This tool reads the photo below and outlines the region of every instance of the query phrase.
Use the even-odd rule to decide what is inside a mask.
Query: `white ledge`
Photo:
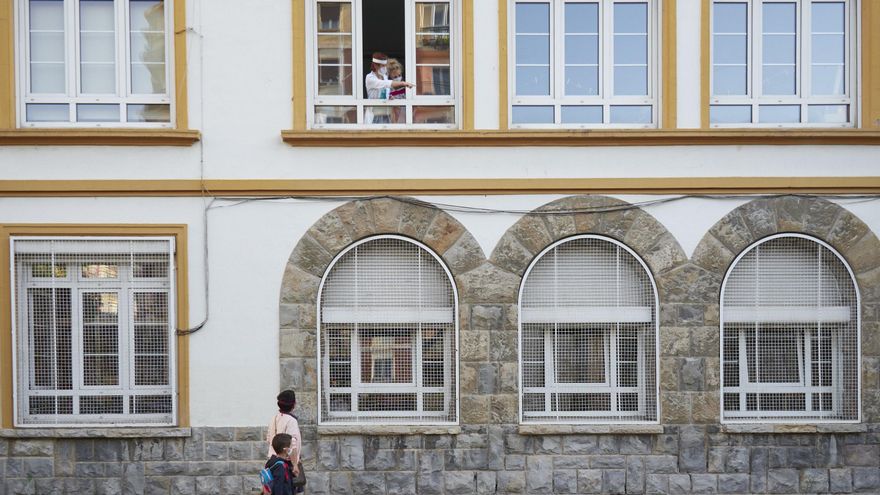
[[[518,427],[518,432],[523,435],[553,435],[576,434],[660,434],[664,432],[664,426],[657,424],[621,424],[599,425],[580,425],[558,424],[525,424]]]
[[[426,435],[455,435],[461,433],[461,427],[454,425],[443,426],[439,425],[374,425],[364,424],[362,425],[323,425],[317,427],[317,434],[322,435],[413,435],[419,434]]]
[[[188,437],[192,436],[191,428],[168,427],[146,428],[99,428],[95,427],[87,428],[32,428],[0,429],[0,438],[167,438]]]
[[[828,423],[806,424],[784,424],[764,423],[758,424],[737,423],[733,424],[721,424],[722,431],[726,433],[776,433],[780,434],[785,433],[858,433],[867,431],[867,425],[858,423]]]

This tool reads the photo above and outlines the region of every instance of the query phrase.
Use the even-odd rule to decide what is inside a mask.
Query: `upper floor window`
[[[855,9],[853,0],[713,0],[711,16],[711,87],[710,124],[715,127],[749,125],[780,126],[818,126],[843,127],[855,125],[854,101],[856,73]]]
[[[173,240],[166,238],[134,239],[110,238],[20,238],[13,238],[15,275],[14,296],[17,393],[16,398],[16,424],[20,426],[43,425],[174,425],[176,415],[174,327]]]
[[[657,422],[657,297],[652,278],[644,263],[622,244],[609,238],[587,235],[561,241],[543,252],[529,269],[523,281],[520,300],[521,400],[522,421],[539,423],[560,422]]]
[[[308,110],[309,122],[313,128],[362,126],[372,128],[399,128],[407,125],[422,128],[458,128],[460,120],[458,85],[458,3],[454,0],[421,1],[415,0],[382,0],[366,2],[362,0],[309,1],[309,64],[312,69],[308,83],[311,100]]]
[[[115,126],[138,127],[170,127],[172,123],[172,81],[170,56],[172,16],[169,0],[23,0],[16,3],[18,8],[19,122],[24,127],[110,127]]]
[[[436,255],[420,244],[400,236],[381,236],[367,239],[353,245],[337,257],[322,281],[319,310],[320,384],[319,421],[323,423],[454,423],[457,419],[456,383],[457,311],[454,287],[449,273]]]
[[[510,35],[510,65],[514,70],[510,78],[510,125],[515,128],[568,127],[580,128],[597,127],[656,127],[658,120],[657,109],[658,7],[655,0],[511,0]]]
[[[784,234],[765,239],[743,252],[733,263],[722,286],[722,419],[728,421],[806,421],[859,420],[859,301],[853,276],[842,257],[821,241],[795,234]]]

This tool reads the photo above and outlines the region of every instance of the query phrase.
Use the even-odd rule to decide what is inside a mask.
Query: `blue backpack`
[[[279,464],[284,464],[284,460],[280,460],[271,466],[262,468],[260,472],[260,479],[262,487],[262,493],[266,494],[271,493],[271,488],[274,477],[271,471],[273,468]]]

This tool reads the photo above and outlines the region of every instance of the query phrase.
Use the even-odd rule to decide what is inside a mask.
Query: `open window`
[[[311,73],[309,79],[310,104],[307,109],[311,128],[360,127],[373,129],[411,127],[448,129],[459,127],[460,113],[458,82],[458,2],[454,0],[421,1],[417,0],[323,0],[308,2],[309,10],[308,35]],[[383,92],[373,98],[368,97],[365,80],[371,71],[372,54],[380,52],[399,62],[402,68],[402,79],[415,84],[414,88],[396,92]]]

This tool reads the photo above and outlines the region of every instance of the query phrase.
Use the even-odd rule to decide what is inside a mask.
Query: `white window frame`
[[[745,248],[730,264],[723,280],[720,293],[720,390],[721,423],[804,423],[808,424],[823,423],[860,423],[861,416],[861,298],[855,276],[850,266],[839,252],[822,240],[808,235],[793,233],[783,233],[766,237]],[[855,294],[856,318],[856,403],[856,419],[841,419],[832,417],[839,413],[841,397],[835,391],[834,380],[842,380],[843,369],[840,363],[841,355],[840,345],[832,338],[831,364],[833,380],[830,386],[810,385],[812,374],[811,367],[812,363],[811,340],[818,338],[816,330],[805,330],[798,333],[798,372],[799,378],[797,382],[760,382],[757,375],[758,357],[757,340],[755,344],[756,377],[754,382],[749,382],[745,332],[740,331],[737,340],[738,352],[736,360],[740,386],[730,387],[724,385],[726,313],[731,313],[724,305],[727,286],[730,276],[740,260],[762,244],[781,238],[799,238],[808,240],[828,250],[846,269]],[[805,393],[805,411],[779,411],[763,410],[747,411],[746,395],[762,393]],[[812,393],[832,393],[832,411],[812,411],[811,397]],[[724,398],[727,393],[740,395],[739,399],[740,409],[732,416],[725,414]],[[817,312],[818,319],[805,321],[821,323],[824,313]],[[762,323],[745,322],[741,324],[753,325]]]
[[[362,26],[364,0],[306,0],[306,64],[308,76],[306,82],[308,101],[306,108],[307,122],[310,129],[366,129],[371,130],[430,129],[460,129],[462,125],[461,79],[462,75],[461,36],[462,0],[405,0],[405,41],[404,80],[414,83],[416,78],[415,19],[415,3],[448,3],[450,7],[450,72],[451,96],[417,95],[416,88],[406,88],[406,99],[386,100],[365,98],[364,80]],[[351,4],[352,26],[352,95],[318,95],[317,30],[317,3]],[[386,123],[368,124],[364,122],[365,107],[396,107],[404,109],[407,122],[412,122],[413,106],[453,106],[455,122],[451,124],[396,124]],[[357,123],[318,123],[315,119],[315,106],[355,107],[357,112]]]
[[[412,426],[435,425],[458,425],[460,420],[459,361],[459,308],[457,288],[452,275],[445,263],[435,252],[424,244],[407,237],[388,234],[367,237],[351,244],[335,256],[328,266],[320,282],[317,299],[317,334],[316,343],[318,395],[317,402],[318,424],[337,426],[375,424],[408,425]],[[418,330],[420,323],[399,324],[400,328],[410,328],[413,335],[412,372],[413,383],[361,383],[360,371],[361,367],[360,329],[355,322],[333,325],[351,327],[349,341],[351,383],[349,387],[330,387],[325,385],[324,378],[330,376],[329,368],[330,360],[322,351],[323,325],[322,297],[325,285],[333,268],[342,257],[358,246],[381,239],[392,239],[401,240],[414,245],[430,256],[442,267],[450,285],[453,298],[453,339],[447,342],[447,352],[451,359],[451,363],[444,363],[444,383],[452,383],[455,406],[455,421],[445,421],[441,419],[450,415],[449,398],[445,401],[443,411],[425,411],[418,407],[416,411],[333,411],[332,416],[344,420],[325,418],[323,410],[324,396],[333,393],[350,393],[353,410],[357,393],[417,393],[417,397],[423,393],[450,392],[450,387],[427,387],[421,384],[422,366],[422,332]],[[439,418],[435,420],[416,419],[432,416]],[[377,423],[376,418],[389,418]],[[413,422],[401,418],[413,417]]]
[[[827,128],[850,128],[858,126],[859,118],[858,92],[861,69],[859,61],[861,30],[860,0],[711,0],[709,16],[709,74],[710,112],[712,106],[750,106],[752,123],[708,123],[713,128],[739,128],[743,127],[766,128],[808,127]],[[812,42],[811,9],[806,7],[814,3],[845,3],[845,59],[844,76],[847,81],[844,95],[813,96],[808,94],[811,68],[809,48]],[[761,95],[760,90],[762,85],[763,31],[759,31],[762,25],[762,7],[766,3],[796,3],[797,14],[795,95]],[[714,5],[725,3],[747,3],[747,70],[746,95],[714,95]],[[800,123],[760,123],[760,105],[800,105]],[[848,105],[849,122],[844,123],[808,123],[810,105]]]
[[[10,257],[10,273],[14,274],[13,287],[10,291],[12,314],[13,363],[13,397],[14,425],[21,428],[70,427],[143,427],[176,426],[178,416],[178,400],[176,330],[177,293],[175,256],[176,246],[174,237],[158,236],[153,237],[35,236],[12,236],[9,241]],[[123,411],[129,411],[128,395],[153,395],[157,392],[171,391],[171,412],[152,414],[76,414],[66,415],[79,421],[51,421],[59,415],[29,415],[25,410],[28,397],[43,395],[39,393],[24,392],[31,372],[20,370],[19,366],[27,366],[27,356],[32,345],[26,318],[28,298],[22,295],[31,286],[47,287],[46,282],[34,285],[29,274],[22,274],[16,261],[15,243],[19,241],[54,241],[52,240],[97,242],[108,241],[160,241],[169,243],[167,285],[159,279],[143,278],[135,288],[130,278],[98,279],[84,283],[80,270],[68,270],[64,278],[51,278],[48,287],[71,287],[71,357],[73,370],[82,370],[83,353],[80,346],[82,339],[80,320],[81,294],[91,292],[115,292],[119,294],[118,326],[120,331],[119,348],[119,384],[90,386],[82,384],[82,377],[73,372],[73,389],[64,395],[80,396],[123,395]],[[133,341],[134,321],[129,304],[135,292],[162,292],[168,294],[168,359],[169,385],[131,385],[129,377],[134,376],[135,356]],[[150,417],[168,417],[170,421],[142,421]],[[49,396],[55,394],[58,389],[48,389]],[[79,262],[64,262],[68,267]],[[26,416],[36,420],[26,422]],[[96,421],[80,421],[93,418]]]
[[[663,0],[508,0],[508,6],[508,104],[508,127],[514,129],[594,129],[598,128],[617,129],[643,129],[658,128],[661,120],[661,82],[660,57],[662,42],[660,23]],[[565,3],[599,3],[599,95],[588,95],[566,96],[564,80],[565,60],[565,32],[557,27],[564,26],[564,7]],[[614,81],[613,46],[613,3],[647,3],[648,18],[647,81],[647,96],[613,96]],[[550,96],[520,96],[516,94],[516,7],[517,3],[541,3],[550,5]],[[603,124],[565,124],[561,122],[562,106],[603,106]],[[554,106],[554,124],[513,124],[513,106]],[[615,124],[610,122],[612,106],[651,106],[652,122],[645,124]]]
[[[655,420],[626,420],[626,424],[660,424],[659,367],[659,298],[656,284],[652,272],[642,258],[626,245],[612,238],[593,234],[581,234],[557,241],[548,246],[535,257],[524,274],[520,284],[518,303],[518,344],[519,424],[618,424],[624,421],[619,418],[629,416],[645,416],[649,391],[645,385],[647,369],[644,357],[646,342],[642,336],[638,336],[637,367],[638,381],[636,387],[624,387],[616,384],[616,364],[618,363],[617,344],[621,330],[619,321],[605,321],[589,322],[616,327],[609,331],[603,331],[603,346],[605,374],[604,383],[558,383],[553,380],[556,365],[554,353],[555,343],[551,329],[544,329],[544,387],[528,387],[524,386],[523,313],[523,298],[527,281],[532,270],[545,255],[561,245],[574,240],[591,239],[604,241],[629,254],[638,262],[650,282],[653,295],[652,329],[654,333],[654,388]],[[612,411],[552,411],[550,406],[551,394],[558,393],[611,393]],[[541,393],[545,395],[545,411],[527,414],[524,409],[523,398],[525,393]],[[617,392],[638,393],[638,409],[634,411],[618,411],[616,405]],[[545,418],[549,416],[557,416],[556,420]],[[545,419],[532,419],[528,416],[532,416]],[[606,419],[615,415],[618,419]]]
[[[31,94],[30,89],[30,73],[29,0],[13,0],[16,23],[15,53],[17,108],[17,126],[28,128],[113,128],[117,127],[134,128],[173,128],[176,123],[176,103],[173,97],[175,76],[174,21],[174,0],[164,0],[165,30],[165,94],[133,94],[129,88],[131,75],[130,50],[130,27],[129,0],[113,0],[115,16],[115,31],[116,94],[82,94],[79,89],[81,85],[79,57],[80,50],[79,11],[79,0],[64,0],[65,44],[65,93],[53,94]],[[77,122],[77,104],[119,104],[120,122]],[[69,104],[69,122],[27,122],[27,104],[54,104]],[[156,104],[169,105],[169,122],[127,122],[127,107],[129,105]]]

